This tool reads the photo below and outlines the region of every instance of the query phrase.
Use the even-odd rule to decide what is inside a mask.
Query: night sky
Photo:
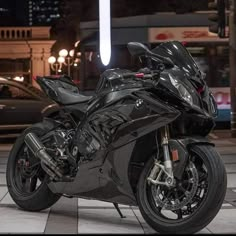
[[[184,13],[193,11],[198,10],[207,10],[208,0],[150,0],[146,1],[128,0],[111,0],[112,14],[113,17],[118,17],[138,15],[147,14],[153,14],[157,12],[174,11],[178,13]],[[65,17],[70,19],[74,19],[82,21],[98,20],[98,0],[59,0],[60,6],[58,10],[62,18]],[[27,26],[29,23],[29,11],[28,4],[29,0],[0,0],[0,26]],[[37,0],[31,0],[31,2],[45,2],[40,6],[49,6],[51,2],[53,4],[54,0],[47,0],[43,1]],[[40,24],[50,25],[55,22],[48,22],[44,21],[46,22]]]

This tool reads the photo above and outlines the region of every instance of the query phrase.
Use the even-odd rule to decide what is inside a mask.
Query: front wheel
[[[164,185],[155,185],[147,181],[148,178],[153,167],[154,162],[152,158],[146,163],[139,180],[137,192],[137,201],[142,215],[148,224],[159,233],[191,234],[197,232],[207,226],[214,218],[220,209],[225,196],[227,185],[227,179],[224,165],[219,155],[212,146],[196,145],[197,146],[192,146],[189,155],[189,161],[186,166],[181,180],[176,180],[176,183],[174,187],[168,187]]]

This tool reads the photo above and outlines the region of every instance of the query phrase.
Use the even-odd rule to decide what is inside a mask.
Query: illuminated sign
[[[99,23],[100,49],[100,55],[102,63],[106,66],[109,64],[111,56],[111,17],[110,0],[99,0]]]
[[[208,29],[208,27],[166,27],[164,28],[149,28],[149,42],[153,43],[158,42],[163,42],[173,40],[188,42],[216,42],[214,41],[223,42],[228,42],[228,38],[225,39],[219,38],[217,34],[210,33]]]
[[[210,89],[212,92],[217,104],[218,109],[231,109],[231,105],[230,88],[228,87],[221,87],[217,88],[210,88]]]

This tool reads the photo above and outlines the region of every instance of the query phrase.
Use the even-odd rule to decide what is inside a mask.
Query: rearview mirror
[[[170,58],[164,57],[154,53],[147,48],[144,44],[137,42],[129,42],[127,46],[129,51],[132,56],[145,56],[152,57],[156,59],[157,62],[157,59],[159,63],[162,63],[166,65],[164,66],[170,67],[170,68],[174,66],[174,64]]]

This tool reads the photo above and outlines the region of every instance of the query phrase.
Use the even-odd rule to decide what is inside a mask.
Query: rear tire
[[[32,170],[38,173],[40,180],[37,180],[34,175],[30,180],[26,177],[18,176],[22,171],[19,166],[19,159],[22,163],[23,158],[19,158],[23,151],[22,150],[27,146],[24,142],[24,138],[26,134],[30,132],[34,132],[37,136],[41,137],[48,132],[48,130],[43,123],[38,123],[25,130],[18,138],[14,144],[12,149],[8,158],[6,176],[8,189],[11,196],[15,203],[21,208],[28,211],[40,211],[48,208],[58,201],[61,195],[54,194],[49,188],[47,184],[48,179],[48,175],[44,172],[40,164],[37,166],[38,170]],[[35,190],[31,192],[31,185],[33,182],[33,177],[36,182],[40,182],[38,187],[36,190],[36,184],[34,184]],[[28,181],[30,185],[30,190],[24,191],[23,185],[26,185],[26,181]],[[34,162],[40,161],[39,159],[31,155],[30,158]],[[25,182],[21,185],[19,179]],[[26,171],[26,175],[32,175]]]
[[[197,145],[190,148],[190,156],[195,156],[197,160],[203,160],[197,163],[203,162],[207,170],[206,184],[207,188],[205,195],[199,200],[199,204],[193,212],[191,212],[189,216],[183,217],[185,213],[181,208],[181,216],[177,215],[177,219],[171,219],[163,217],[162,209],[160,209],[160,205],[156,205],[156,209],[151,202],[148,192],[150,187],[147,182],[147,178],[149,175],[154,163],[152,158],[147,162],[141,174],[137,188],[137,201],[142,215],[148,224],[155,230],[160,233],[189,234],[197,232],[207,226],[214,218],[220,209],[225,196],[227,185],[227,178],[224,165],[219,155],[212,146]],[[170,210],[173,215],[174,211]]]

